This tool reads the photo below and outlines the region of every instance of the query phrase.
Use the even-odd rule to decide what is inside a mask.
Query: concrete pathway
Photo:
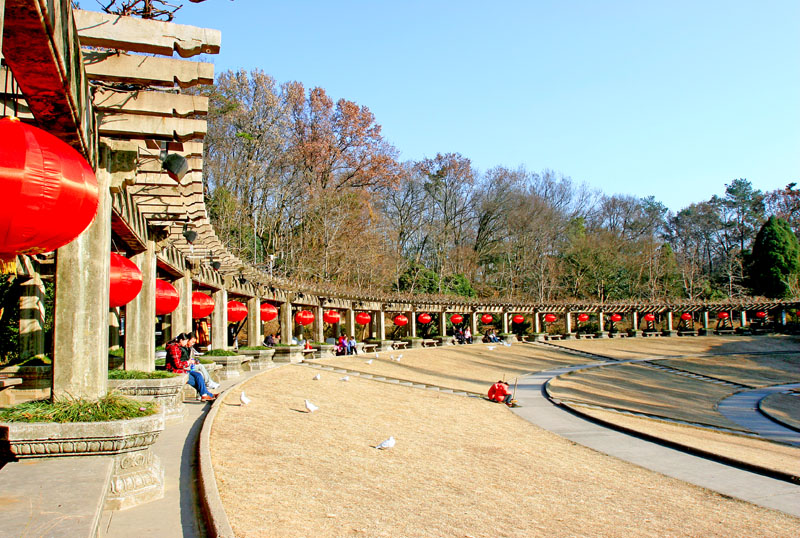
[[[735,394],[719,402],[718,409],[725,417],[750,430],[757,433],[765,438],[794,445],[800,447],[800,432],[784,426],[763,415],[759,410],[758,404],[764,398],[774,393],[786,391],[793,388],[800,387],[800,384],[795,383],[743,391]],[[800,462],[798,462],[798,469],[800,472]]]
[[[800,517],[800,486],[738,469],[676,450],[604,427],[582,418],[551,402],[544,394],[544,385],[550,378],[576,368],[570,367],[532,374],[521,379],[517,387],[516,397],[521,406],[512,410],[521,417],[536,425],[579,444],[657,472],[733,497]]]

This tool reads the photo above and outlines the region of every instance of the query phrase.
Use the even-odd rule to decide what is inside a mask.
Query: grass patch
[[[124,359],[125,351],[124,353],[124,348],[119,348],[115,349],[109,349],[108,354],[111,356],[119,357],[123,357]]]
[[[213,349],[215,350],[210,350],[204,353],[205,356],[233,356],[238,354],[235,350],[229,350]]]
[[[240,347],[239,350],[265,350],[270,349],[269,347],[265,346],[246,346],[244,347]]]
[[[153,402],[141,402],[130,399],[117,394],[112,393],[101,399],[97,400],[76,399],[52,402],[48,400],[40,400],[22,403],[9,408],[0,409],[0,421],[9,422],[54,422],[59,423],[82,422],[95,422],[121,420],[143,417],[154,414],[157,410],[157,405]]]
[[[110,370],[108,373],[108,379],[159,379],[175,377],[175,373],[164,371],[159,371],[147,372],[136,370]]]

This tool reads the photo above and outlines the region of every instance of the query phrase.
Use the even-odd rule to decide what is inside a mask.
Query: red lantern
[[[524,323],[525,319],[524,316],[520,315],[516,315],[512,317],[512,322],[516,324],[520,324]]]
[[[622,320],[622,316],[620,314],[616,313],[615,313],[610,316],[610,318],[611,322],[616,323],[616,322],[620,322]]]
[[[360,312],[355,316],[355,320],[357,324],[363,325],[367,325],[371,320],[371,315],[365,312]]]
[[[137,265],[127,258],[116,253],[112,252],[110,255],[110,284],[109,307],[120,307],[132,301],[141,291],[143,280],[142,274]]]
[[[98,203],[97,180],[89,164],[75,149],[49,133],[13,118],[2,118],[0,122],[0,259],[11,259],[17,254],[32,254],[52,251],[72,241],[88,227],[96,215]]]
[[[655,317],[654,314],[650,313],[646,314],[643,316],[644,321],[649,322],[655,321]]]
[[[334,324],[339,323],[341,318],[339,312],[334,310],[330,310],[323,314],[323,322],[330,324]]]
[[[304,326],[311,324],[314,320],[314,314],[307,310],[302,310],[297,312],[295,316],[295,320],[299,325]]]
[[[718,313],[717,318],[720,320],[724,320],[729,318],[729,313],[724,311]]]
[[[549,313],[544,315],[544,321],[547,323],[552,323],[556,321],[557,319],[556,315],[551,313]]]
[[[161,279],[156,279],[156,290],[155,303],[156,315],[164,315],[172,312],[180,305],[180,297],[176,288],[170,283]]]
[[[192,295],[192,319],[200,319],[209,316],[213,311],[215,306],[214,299],[205,293],[199,292],[194,292]]]
[[[405,315],[401,314],[398,314],[400,315],[395,316],[393,320],[394,324],[398,326],[403,326],[407,325],[409,320],[408,319]]]
[[[579,322],[584,322],[588,321],[590,316],[588,314],[584,313],[579,313],[581,314],[578,314],[577,318]]]
[[[755,313],[757,319],[764,319],[767,317],[767,313],[763,311],[759,311]]]
[[[455,325],[459,324],[463,322],[463,316],[458,314],[453,314],[450,318],[451,323]]]
[[[229,322],[237,323],[243,320],[247,317],[248,313],[246,305],[238,301],[232,300],[227,303],[227,313]]]
[[[423,313],[419,315],[417,319],[419,323],[423,324],[427,324],[431,322],[432,321],[432,317],[427,313]]]
[[[482,324],[489,324],[493,322],[493,316],[490,314],[485,314],[480,317]]]
[[[689,313],[682,313],[680,317],[680,319],[684,321],[688,321],[692,320],[692,315]]]
[[[273,305],[269,303],[263,303],[260,308],[260,316],[262,321],[267,322],[271,321],[277,318],[279,313],[277,308]]]

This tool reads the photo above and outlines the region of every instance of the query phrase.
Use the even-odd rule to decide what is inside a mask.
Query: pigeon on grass
[[[394,447],[396,443],[395,437],[391,436],[390,435],[390,438],[386,439],[376,446],[375,447],[376,449],[383,450],[389,449]]]
[[[305,407],[308,413],[312,413],[319,409],[319,407],[313,404],[313,403],[306,399],[305,401],[304,399]]]
[[[350,380],[349,376],[345,376],[341,378],[340,377],[340,381],[344,381],[346,382]]]
[[[487,346],[487,349],[490,350],[490,351],[495,349],[497,347],[495,346]]]
[[[313,380],[319,380],[321,379],[321,375],[320,374],[316,374],[312,379]]]
[[[242,406],[244,406],[248,405],[251,401],[251,399],[246,396],[245,391],[242,391],[240,395],[240,402]]]
[[[370,359],[366,361],[366,364],[371,365],[373,361],[373,359]]]

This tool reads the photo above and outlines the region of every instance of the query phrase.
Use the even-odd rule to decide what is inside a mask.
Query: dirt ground
[[[713,493],[600,454],[543,431],[515,416],[506,407],[480,400],[353,378],[340,382],[341,374],[322,372],[319,382],[311,379],[319,371],[301,366],[287,366],[264,373],[241,386],[253,400],[247,407],[238,406],[238,390],[226,396],[212,430],[212,457],[223,503],[238,537],[513,537],[726,537],[796,537],[800,520]],[[392,435],[398,442],[392,450],[380,451],[372,447]],[[304,413],[304,398],[320,407],[315,413]]]

